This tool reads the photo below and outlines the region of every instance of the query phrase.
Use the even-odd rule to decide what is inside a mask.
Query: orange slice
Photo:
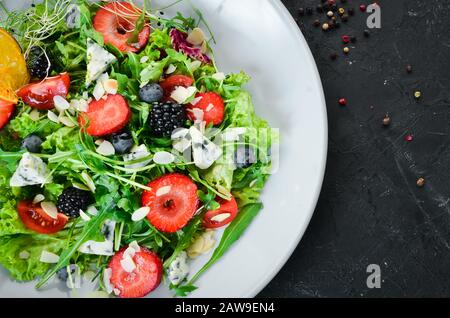
[[[30,79],[25,59],[20,47],[16,40],[7,32],[3,29],[0,28],[0,98],[12,102],[16,103],[18,99],[14,92],[21,87],[28,83]]]

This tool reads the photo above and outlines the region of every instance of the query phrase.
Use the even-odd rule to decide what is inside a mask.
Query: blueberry
[[[134,142],[132,136],[130,132],[126,130],[116,133],[111,136],[111,140],[114,148],[117,154],[124,154],[129,153],[129,152],[132,148],[134,146]]]
[[[163,89],[162,88],[159,84],[147,84],[139,90],[139,95],[141,100],[148,103],[158,102],[162,100],[164,93]]]
[[[38,136],[33,134],[28,136],[22,141],[21,149],[25,149],[32,153],[39,153],[41,149],[41,145],[43,142],[41,138]]]
[[[76,265],[72,264],[68,266],[66,266],[57,271],[57,275],[58,279],[64,282],[66,282],[68,278],[68,267],[70,270],[71,275],[74,275],[76,271],[77,267]]]
[[[257,162],[255,152],[253,149],[248,146],[238,146],[236,150],[234,158],[235,160],[236,167],[242,169],[247,168],[253,164]]]

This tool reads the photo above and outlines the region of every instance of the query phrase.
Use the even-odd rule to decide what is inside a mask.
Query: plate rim
[[[255,285],[249,293],[248,297],[254,298],[270,283],[286,264],[299,244],[305,233],[309,225],[317,205],[324,179],[327,161],[328,149],[328,117],[325,98],[322,81],[314,57],[308,44],[303,34],[289,11],[281,0],[271,0],[271,3],[277,13],[286,21],[286,25],[297,38],[299,44],[305,47],[314,75],[314,82],[318,83],[322,116],[324,133],[323,131],[322,149],[320,154],[321,160],[321,165],[319,181],[315,186],[314,195],[312,202],[311,207],[306,216],[305,221],[295,240],[290,241],[289,251],[280,260],[277,265],[273,267],[269,274],[264,277],[258,285]]]

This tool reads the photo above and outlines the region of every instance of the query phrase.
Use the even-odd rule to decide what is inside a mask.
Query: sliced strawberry
[[[206,93],[199,93],[195,96],[197,101],[195,105],[191,104],[187,106],[188,112],[188,116],[190,120],[194,121],[197,119],[194,114],[193,109],[201,109],[203,112],[203,120],[208,124],[218,125],[221,124],[224,118],[225,107],[224,106],[224,102],[220,95],[211,91]]]
[[[150,208],[150,212],[148,213],[147,217],[151,224],[161,231],[171,233],[178,231],[185,226],[194,215],[198,207],[197,186],[190,178],[181,174],[173,173],[161,177],[147,184],[153,190],[144,192],[142,196],[142,205]]]
[[[0,99],[0,129],[2,129],[9,121],[14,111],[15,107],[16,106],[12,103],[7,102]]]
[[[54,108],[54,104],[53,97],[58,96],[66,97],[69,91],[70,85],[70,77],[67,73],[63,73],[59,75],[54,77],[50,77],[42,81],[34,83],[29,84],[23,87],[18,90],[17,95],[23,100],[25,104],[37,109],[46,110]]]
[[[175,89],[175,88],[180,86],[186,88],[192,86],[194,82],[194,80],[190,77],[183,75],[172,75],[165,79],[160,83],[160,85],[163,89],[164,93],[164,100],[171,100],[170,96]]]
[[[79,115],[78,120],[81,127],[87,126],[86,131],[90,136],[102,136],[111,134],[119,131],[126,126],[131,116],[131,111],[126,100],[119,93],[114,95],[107,95],[107,99],[94,100],[89,104],[88,111]]]
[[[236,201],[234,197],[232,197],[231,200],[227,200],[220,198],[216,198],[216,200],[220,205],[219,209],[207,211],[204,216],[203,221],[203,226],[210,229],[219,228],[230,223],[234,220],[238,213],[238,206]]]
[[[102,34],[105,43],[113,45],[122,52],[137,52],[144,48],[148,41],[150,33],[150,26],[144,26],[137,37],[138,43],[128,43],[133,36],[137,21],[141,15],[141,11],[130,3],[126,2],[111,2],[98,10],[94,18],[93,23],[95,30]]]
[[[154,253],[145,248],[140,247],[140,251],[135,253],[131,258],[136,267],[132,272],[127,272],[123,267],[121,263],[124,257],[125,248],[122,249],[113,256],[109,264],[109,268],[113,271],[110,280],[112,287],[119,290],[119,297],[124,298],[140,298],[145,296],[158,287],[161,281],[163,270],[163,265],[161,259]]]

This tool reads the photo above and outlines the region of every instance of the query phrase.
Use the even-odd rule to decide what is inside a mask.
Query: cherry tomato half
[[[230,223],[234,220],[238,213],[238,209],[237,202],[233,196],[230,201],[220,198],[216,198],[216,200],[221,206],[216,210],[211,210],[207,212],[204,216],[203,221],[203,226],[210,229],[217,228],[224,226]]]
[[[20,201],[17,207],[17,210],[20,218],[25,226],[29,229],[38,233],[45,234],[51,234],[56,233],[62,230],[65,226],[69,220],[67,216],[59,212],[55,220],[44,211],[39,205],[35,205],[30,201]]]

